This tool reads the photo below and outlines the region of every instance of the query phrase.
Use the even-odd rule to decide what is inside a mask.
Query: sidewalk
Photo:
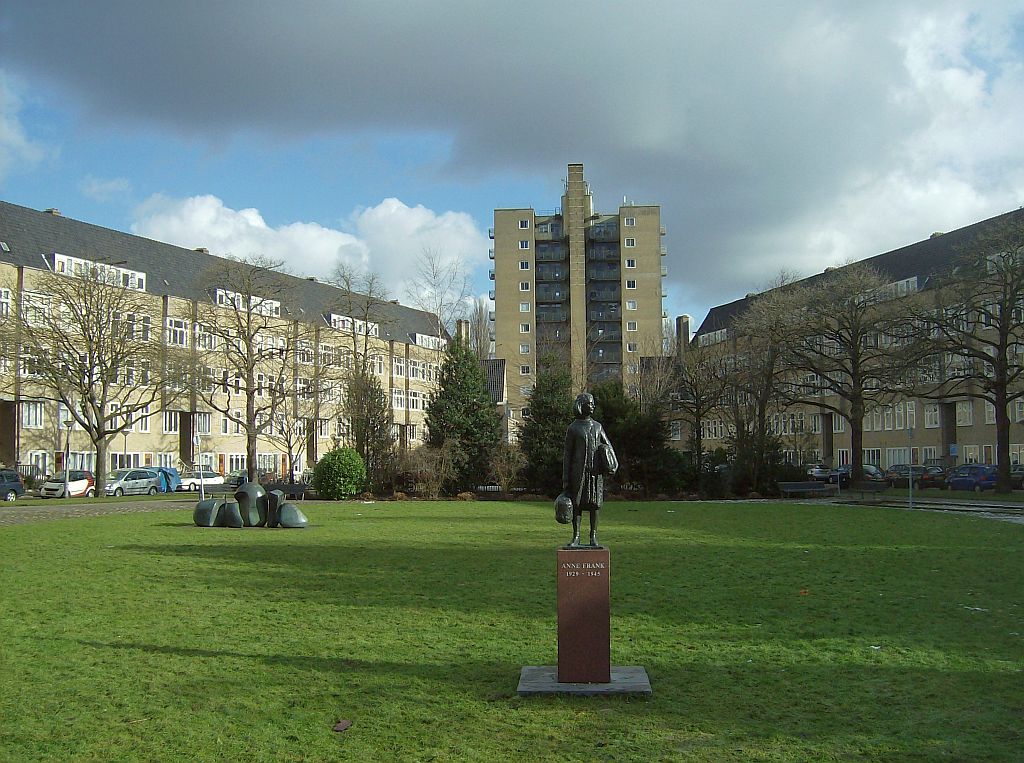
[[[143,501],[126,498],[120,501],[106,502],[93,502],[70,499],[65,503],[61,498],[29,503],[0,503],[0,527],[30,522],[85,517],[173,510],[193,509],[199,497],[194,494],[175,494],[164,499],[148,500]]]

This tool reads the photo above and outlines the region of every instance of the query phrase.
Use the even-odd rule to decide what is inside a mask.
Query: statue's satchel
[[[564,492],[558,496],[555,502],[555,513],[556,521],[561,524],[567,524],[572,520],[573,512],[573,504],[571,498]]]
[[[619,466],[618,461],[614,451],[611,446],[606,443],[602,443],[598,445],[595,457],[596,470],[599,474],[608,475],[615,475]]]

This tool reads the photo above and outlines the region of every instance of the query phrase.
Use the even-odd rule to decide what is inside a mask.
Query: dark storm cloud
[[[0,12],[0,45],[5,69],[56,86],[94,122],[151,127],[214,141],[241,130],[258,130],[283,140],[348,131],[435,132],[451,135],[453,149],[444,172],[478,179],[509,173],[552,175],[570,161],[583,161],[602,209],[617,207],[621,194],[661,204],[669,235],[672,288],[699,308],[752,290],[784,265],[811,270],[849,256],[868,256],[891,237],[893,246],[923,237],[951,217],[991,212],[1022,189],[1018,181],[980,180],[971,169],[947,178],[948,184],[914,208],[912,192],[952,150],[934,133],[945,103],[972,102],[971,75],[999,77],[999,61],[1020,52],[1002,49],[994,31],[1020,15],[988,3],[989,23],[940,3],[611,3],[345,2],[261,4],[242,2],[158,3],[23,3]],[[992,67],[983,71],[958,54],[985,44]],[[874,212],[880,198],[883,213],[903,205],[918,211],[918,217]],[[967,84],[940,78],[950,68],[966,73]],[[992,79],[974,87],[992,93]],[[1011,170],[1020,178],[1020,158]]]

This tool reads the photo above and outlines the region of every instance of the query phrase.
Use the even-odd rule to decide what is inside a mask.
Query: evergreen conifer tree
[[[529,413],[519,434],[519,445],[526,458],[524,475],[528,488],[540,490],[554,496],[561,491],[562,461],[566,430],[573,419],[572,404],[571,378],[566,366],[552,360],[546,361],[542,360],[535,385],[529,397]]]

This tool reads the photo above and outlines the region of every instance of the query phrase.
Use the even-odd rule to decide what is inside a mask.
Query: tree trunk
[[[95,479],[95,493],[97,497],[105,495],[105,489],[107,481],[108,464],[107,466],[109,438],[105,437],[94,440],[94,445],[96,450]]]
[[[850,402],[851,451],[851,482],[857,482],[863,480],[863,432],[864,404],[863,399],[855,396]],[[833,416],[840,415],[834,412]]]
[[[246,461],[247,465],[246,469],[248,482],[258,482],[256,468],[257,446],[256,439],[257,439],[255,427],[248,427],[246,433]]]
[[[997,485],[996,492],[1009,494],[1012,490],[1011,477],[1011,467],[1009,455],[1010,447],[1010,418],[1007,406],[1007,393],[1005,384],[995,388],[995,412],[996,434]]]

